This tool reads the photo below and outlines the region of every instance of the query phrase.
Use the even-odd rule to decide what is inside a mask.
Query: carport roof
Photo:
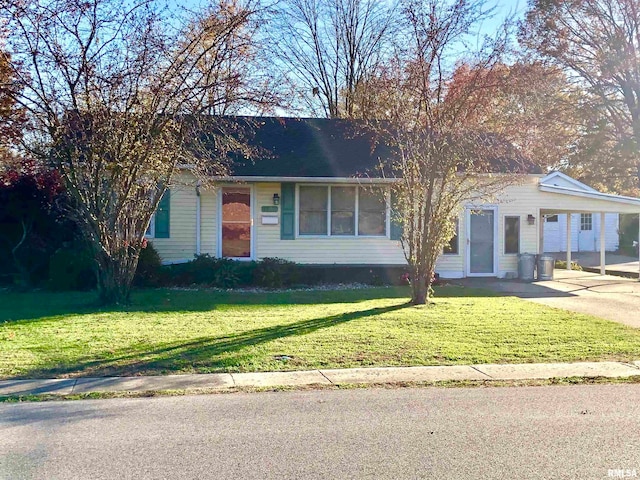
[[[582,198],[599,202],[610,202],[619,206],[621,212],[640,212],[640,198],[630,197],[600,192],[560,172],[553,172],[539,180],[539,191]],[[597,208],[594,209],[592,204],[585,202],[584,211],[597,211]],[[568,209],[558,208],[556,209],[548,209],[547,211],[555,211],[562,212]],[[574,207],[572,211],[576,211]]]

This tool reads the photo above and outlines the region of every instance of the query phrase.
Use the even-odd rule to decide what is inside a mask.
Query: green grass
[[[640,330],[584,315],[549,308],[510,297],[497,296],[482,290],[449,286],[437,289],[435,302],[431,306],[414,307],[407,304],[408,290],[403,288],[375,288],[362,290],[262,293],[166,290],[139,291],[134,294],[132,305],[125,308],[100,309],[91,306],[93,294],[73,293],[0,293],[0,378],[29,378],[237,371],[241,372],[370,366],[545,362],[591,360],[627,360],[640,358]],[[288,355],[290,360],[278,360],[278,355]]]

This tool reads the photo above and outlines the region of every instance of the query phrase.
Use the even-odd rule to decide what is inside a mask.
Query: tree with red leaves
[[[5,263],[0,275],[12,277],[15,285],[21,288],[31,287],[35,282],[34,273],[43,269],[46,265],[51,254],[59,244],[60,234],[65,230],[64,223],[63,206],[66,199],[60,176],[54,171],[38,167],[34,162],[23,162],[20,167],[9,168],[0,174],[0,257],[11,260]]]
[[[15,100],[17,87],[15,81],[15,77],[13,69],[17,66],[11,66],[11,56],[4,52],[0,51],[0,169],[16,161],[16,156],[13,149],[18,143],[21,138],[26,122],[26,117],[24,109],[19,106]]]

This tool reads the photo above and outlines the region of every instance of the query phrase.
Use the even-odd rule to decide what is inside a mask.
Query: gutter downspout
[[[201,186],[201,182],[199,179],[196,185],[196,255],[201,255],[201,190],[200,192]]]

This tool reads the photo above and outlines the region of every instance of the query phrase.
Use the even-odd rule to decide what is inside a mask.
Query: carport
[[[545,192],[543,205],[539,209],[540,226],[539,239],[539,253],[544,253],[544,218],[552,215],[567,214],[566,231],[566,257],[567,269],[571,270],[572,252],[572,238],[571,219],[572,215],[591,214],[600,215],[599,247],[600,257],[600,274],[604,275],[606,271],[605,248],[605,221],[605,213],[611,213],[640,214],[640,199],[631,197],[602,193],[578,181],[559,172],[553,172],[540,181],[538,188],[541,192]],[[639,251],[638,276],[640,280],[640,253]]]

